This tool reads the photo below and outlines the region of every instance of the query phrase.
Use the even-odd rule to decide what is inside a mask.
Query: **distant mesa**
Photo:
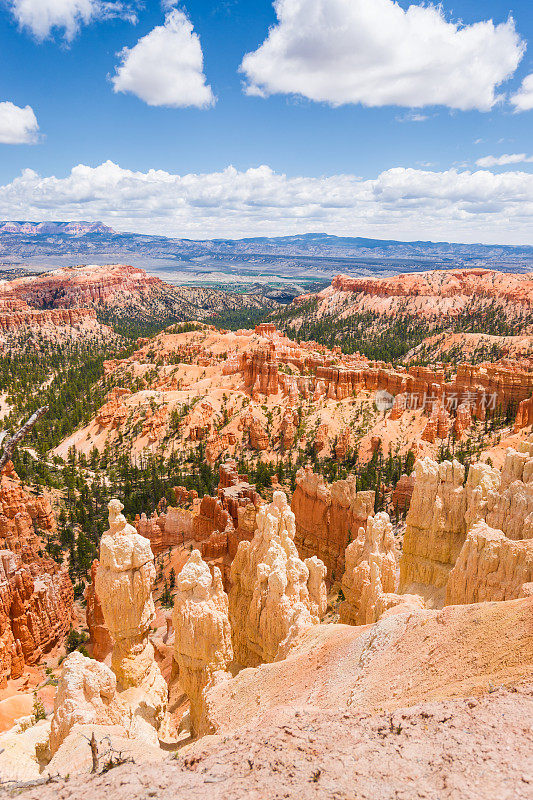
[[[8,221],[4,222],[0,222],[0,233],[20,234],[31,235],[65,235],[75,237],[85,236],[91,234],[97,234],[116,235],[116,231],[100,222],[43,222]]]

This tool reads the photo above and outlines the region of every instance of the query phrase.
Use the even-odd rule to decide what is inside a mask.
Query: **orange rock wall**
[[[345,552],[349,543],[356,538],[361,527],[365,528],[368,517],[374,513],[374,491],[357,492],[354,479],[327,484],[322,477],[312,472],[311,468],[301,468],[296,475],[296,487],[292,497],[291,508],[294,513],[296,526],[295,543],[302,558],[317,556],[326,564],[328,582],[340,580],[344,571]]]
[[[46,496],[31,496],[22,489],[10,463],[5,469],[0,482],[0,624],[0,686],[10,677],[16,677],[23,672],[24,664],[33,664],[69,630],[73,616],[73,588],[67,571],[50,559],[39,556],[44,546],[35,529],[51,532],[55,531],[55,522],[50,502]]]

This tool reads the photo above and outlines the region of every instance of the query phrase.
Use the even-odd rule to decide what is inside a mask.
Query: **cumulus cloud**
[[[121,17],[133,22],[136,21],[136,14],[130,4],[121,2],[108,2],[104,0],[8,0],[13,15],[21,27],[28,30],[40,41],[49,37],[55,29],[62,30],[66,41],[72,41],[82,25],[86,25],[94,21],[117,17]]]
[[[38,139],[38,135],[39,127],[33,109],[28,105],[23,108],[15,105],[10,101],[0,102],[0,143],[5,144],[34,144]]]
[[[525,77],[518,92],[511,97],[511,102],[514,104],[516,111],[525,111],[533,109],[533,73],[532,73]]]
[[[495,156],[491,155],[481,158],[476,161],[476,165],[482,167],[506,166],[516,164],[518,163],[533,162],[533,157],[522,153],[520,154],[504,154],[500,156]]]
[[[164,25],[155,27],[150,33],[140,39],[133,48],[125,48],[119,53],[122,63],[117,67],[115,75],[112,79],[114,92],[132,93],[152,106],[191,107],[205,108],[213,104],[215,100],[211,87],[207,85],[203,69],[203,53],[198,35],[194,32],[192,23],[183,12],[177,9],[171,9],[166,15]]]
[[[274,0],[277,21],[260,47],[244,57],[240,68],[246,77],[248,93],[263,96],[279,93],[300,95],[314,101],[323,101],[336,106],[348,103],[360,103],[367,106],[395,105],[413,107],[440,105],[462,110],[475,109],[489,111],[497,100],[497,87],[514,73],[526,47],[517,34],[512,18],[496,26],[491,20],[468,25],[448,22],[440,6],[412,4],[405,11],[395,0]]]
[[[0,219],[74,220],[101,219],[119,230],[200,238],[295,234],[310,231],[325,231],[334,234],[372,236],[384,238],[530,243],[533,215],[533,175],[523,172],[458,171],[454,169],[441,172],[400,167],[387,170],[372,179],[364,180],[349,174],[318,178],[292,177],[277,173],[265,165],[241,172],[230,166],[220,172],[178,175],[159,170],[135,172],[108,161],[95,168],[83,165],[75,166],[66,177],[40,176],[30,169],[0,188]]]

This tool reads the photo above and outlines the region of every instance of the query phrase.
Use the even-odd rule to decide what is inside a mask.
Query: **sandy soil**
[[[156,766],[126,764],[94,777],[84,776],[12,793],[0,787],[0,796],[17,796],[32,800],[144,800],[153,797],[163,800],[238,800],[276,800],[280,798],[320,798],[336,800],[523,800],[533,797],[533,684],[497,690],[482,697],[427,703],[389,714],[374,715],[320,712],[303,709],[285,709],[261,729],[245,728],[225,737],[207,737],[181,750],[176,757]]]

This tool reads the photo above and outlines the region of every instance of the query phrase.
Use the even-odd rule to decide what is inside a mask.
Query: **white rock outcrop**
[[[148,638],[150,626],[155,616],[155,609],[152,597],[152,588],[155,577],[155,567],[149,540],[138,534],[135,528],[127,522],[122,513],[122,505],[117,499],[109,502],[109,519],[110,529],[103,535],[100,545],[100,562],[96,575],[95,586],[101,605],[106,625],[114,641],[112,667],[117,679],[117,689],[136,712],[158,728],[163,718],[168,698],[168,687],[155,661],[153,647]]]
[[[304,629],[319,622],[320,614],[324,611],[326,592],[324,581],[325,567],[319,559],[311,559],[308,564],[300,559],[294,542],[295,518],[284,493],[276,490],[271,504],[261,506],[256,517],[257,528],[252,541],[240,541],[231,569],[229,600],[229,614],[231,623],[235,661],[242,666],[257,666],[285,656],[294,637]]]
[[[84,656],[78,651],[73,651],[64,662],[54,702],[54,711],[51,724],[50,741],[50,752],[54,755],[75,725],[92,723],[105,725],[128,724],[127,708],[118,700],[116,688],[116,678],[112,671],[104,664]]]
[[[174,659],[179,667],[179,682],[190,701],[190,718],[193,733],[199,733],[204,712],[204,691],[218,681],[230,677],[226,670],[233,659],[230,625],[228,615],[228,598],[223,588],[220,570],[214,566],[214,577],[198,550],[193,550],[177,578],[172,619],[175,632]]]
[[[345,600],[339,606],[341,624],[362,625],[377,621],[384,608],[384,595],[395,592],[397,580],[397,572],[398,552],[391,522],[387,513],[381,512],[372,517],[368,517],[367,528],[360,527],[357,538],[346,548],[345,569],[341,585]]]

